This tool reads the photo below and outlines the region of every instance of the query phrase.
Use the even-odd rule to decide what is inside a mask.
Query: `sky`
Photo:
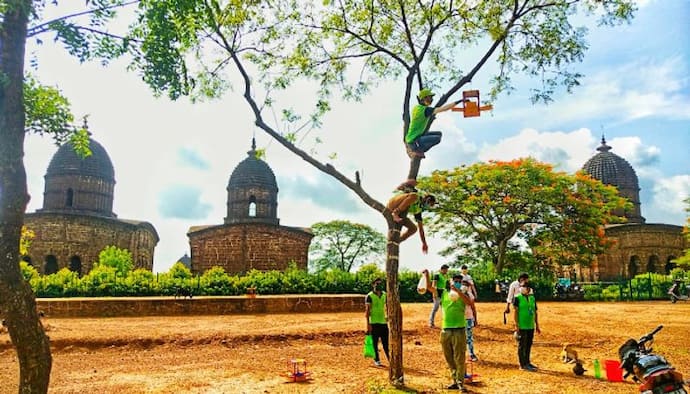
[[[40,45],[28,41],[27,59],[36,59],[38,66],[30,71],[45,85],[57,86],[70,101],[76,117],[87,115],[91,137],[103,145],[114,164],[116,181],[113,210],[118,218],[149,221],[161,237],[154,254],[154,272],[166,271],[190,249],[186,234],[190,226],[221,224],[226,214],[227,184],[234,167],[246,158],[254,136],[258,147],[266,149],[266,160],[276,175],[278,186],[278,215],[281,226],[308,227],[319,221],[344,220],[367,224],[385,234],[386,224],[380,214],[361,202],[354,193],[270,139],[268,135],[254,126],[250,111],[238,92],[229,91],[219,100],[193,104],[184,98],[174,102],[164,97],[156,98],[135,73],[126,71],[127,61],[119,60],[106,67],[94,62],[81,64],[57,45],[46,40]],[[432,128],[444,132],[442,143],[430,150],[421,165],[420,175],[428,175],[433,169],[450,168],[479,161],[504,160],[529,156],[556,165],[559,170],[575,173],[594,154],[603,134],[613,152],[630,162],[639,177],[642,214],[649,223],[685,224],[684,200],[690,193],[690,0],[639,0],[637,15],[631,24],[613,28],[589,26],[589,48],[583,61],[573,67],[584,76],[572,94],[557,92],[551,105],[531,104],[528,91],[535,81],[525,77],[516,78],[515,91],[492,102],[494,110],[477,118],[463,118],[459,113],[447,112],[439,114]],[[385,204],[395,186],[406,178],[409,161],[400,142],[402,91],[399,81],[382,84],[360,103],[337,103],[325,119],[318,135],[323,142],[316,148],[317,157],[354,179],[354,172],[359,170],[365,191]],[[43,203],[44,177],[49,162],[57,148],[50,139],[28,134],[24,148],[30,198],[27,213],[41,208]],[[429,254],[423,255],[417,235],[401,245],[400,267],[415,270],[438,267],[448,260],[437,253],[447,246],[444,240],[428,236]],[[479,72],[467,88],[488,92],[491,66]],[[338,152],[335,161],[327,158],[332,152]]]

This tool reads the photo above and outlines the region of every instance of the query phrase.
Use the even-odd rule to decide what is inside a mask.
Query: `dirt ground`
[[[365,322],[363,313],[340,313],[336,314],[310,314],[77,319],[46,318],[53,349],[53,368],[50,393],[371,393],[394,392],[387,384],[388,368],[377,368],[361,355]],[[475,393],[636,393],[636,385],[629,382],[615,383],[593,378],[593,359],[616,359],[618,347],[629,337],[638,338],[661,323],[665,327],[656,337],[655,350],[664,356],[679,370],[690,378],[690,302],[673,305],[667,302],[607,303],[539,303],[539,311],[542,334],[535,337],[532,360],[540,369],[535,373],[518,370],[516,348],[509,325],[503,325],[502,304],[479,302],[477,306],[480,326],[475,329],[475,349],[481,361],[474,364],[474,373],[480,376],[468,389]],[[444,392],[449,380],[439,343],[439,330],[426,327],[431,304],[403,304],[405,392],[430,393]],[[0,334],[0,394],[17,393],[18,365],[7,335]],[[557,358],[564,342],[574,343],[588,371],[579,378],[572,373],[572,364],[564,364]],[[313,379],[305,383],[286,383],[287,364],[290,358],[304,358]]]

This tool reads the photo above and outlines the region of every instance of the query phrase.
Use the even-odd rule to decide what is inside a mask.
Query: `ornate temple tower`
[[[52,274],[63,268],[67,268],[81,275],[88,273],[98,259],[99,254],[107,245],[130,250],[135,268],[152,269],[154,249],[159,240],[156,230],[150,223],[143,221],[118,219],[113,210],[115,178],[113,165],[106,151],[101,144],[89,137],[89,147],[92,154],[83,158],[78,155],[70,143],[63,144],[52,158],[46,172],[43,207],[34,213],[27,213],[25,217],[25,225],[35,233],[29,252],[23,259],[33,265],[43,274]]]
[[[611,152],[611,148],[602,136],[601,144],[597,149],[597,153],[584,164],[583,170],[603,183],[617,187],[620,196],[627,198],[633,204],[633,209],[626,212],[613,212],[619,216],[627,217],[627,223],[607,225],[605,229],[606,237],[614,241],[612,247],[605,253],[598,256],[589,268],[576,268],[579,272],[579,277],[585,280],[617,280],[621,278],[631,278],[638,274],[650,272],[657,273],[667,273],[674,267],[673,260],[683,254],[683,250],[688,247],[686,239],[683,235],[681,226],[658,223],[648,224],[641,213],[638,178],[633,168],[626,160]]]
[[[188,232],[190,243],[192,272],[201,273],[215,266],[221,267],[228,273],[244,273],[254,269],[265,271],[270,270],[285,270],[291,262],[301,269],[307,269],[308,251],[312,236],[310,229],[284,226],[279,225],[277,214],[278,198],[278,187],[274,173],[266,162],[256,157],[256,146],[253,138],[251,148],[248,152],[248,157],[239,163],[232,172],[227,185],[227,214],[222,225],[207,225],[191,227]]]
[[[263,223],[275,225],[280,224],[277,215],[277,201],[278,189],[274,173],[266,162],[257,158],[255,140],[252,138],[252,149],[248,152],[248,157],[237,165],[231,175],[226,189],[228,193],[227,206],[227,216],[224,220],[225,224],[244,223]]]
[[[596,154],[584,164],[583,170],[594,178],[605,184],[614,186],[618,189],[619,195],[626,198],[632,203],[633,207],[631,211],[625,212],[613,212],[619,216],[625,216],[629,223],[645,223],[645,218],[641,216],[638,178],[635,171],[632,167],[626,160],[610,151],[612,148],[606,144],[605,138],[602,135],[601,145],[596,149],[599,153]]]

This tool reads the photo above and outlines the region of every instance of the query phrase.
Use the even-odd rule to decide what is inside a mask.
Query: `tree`
[[[687,270],[690,270],[690,247],[687,248],[684,255],[672,261],[675,264]],[[683,232],[686,238],[688,244],[690,245],[690,196],[683,201],[687,204],[685,211],[689,214],[686,220],[686,224],[683,229]]]
[[[75,130],[60,122],[67,119],[62,115],[42,123],[42,116],[52,112],[42,105],[48,97],[40,94],[31,97],[32,93],[46,92],[29,83],[24,84],[26,39],[51,31],[56,32],[56,41],[61,41],[69,52],[84,60],[94,57],[106,58],[122,54],[127,47],[126,41],[114,46],[115,37],[99,30],[107,20],[114,16],[111,7],[123,5],[121,0],[99,0],[87,2],[87,11],[43,22],[40,17],[47,2],[41,0],[0,0],[0,142],[0,237],[0,311],[6,322],[12,343],[15,347],[19,363],[19,393],[47,393],[52,363],[49,342],[38,316],[34,294],[27,282],[23,278],[19,267],[21,230],[25,211],[29,198],[27,190],[23,145],[25,133],[35,126],[42,132],[51,133],[59,141],[60,130]],[[83,26],[71,22],[72,18],[87,17]],[[64,109],[59,101],[55,108]],[[84,141],[83,136],[75,142]],[[52,1],[51,5],[57,5],[57,1]],[[31,109],[25,112],[26,105]]]
[[[349,273],[354,266],[364,263],[369,257],[379,257],[385,249],[386,239],[382,234],[369,226],[362,224],[354,223],[344,220],[333,220],[335,221],[314,223],[311,228],[315,236],[310,246],[310,258],[314,267],[318,271],[330,268],[335,268]]]
[[[579,10],[600,16],[600,23],[611,25],[632,19],[634,8],[632,0],[554,0],[546,2],[530,0],[459,1],[441,0],[422,2],[414,0],[318,1],[302,0],[250,1],[186,0],[142,0],[132,38],[142,42],[133,64],[156,95],[166,93],[172,100],[188,94],[193,97],[219,97],[235,80],[255,119],[255,124],[287,149],[352,190],[363,202],[383,215],[388,227],[386,268],[389,318],[391,331],[391,359],[388,378],[395,384],[404,384],[402,356],[402,315],[399,303],[398,280],[398,262],[400,230],[383,204],[370,196],[362,187],[357,175],[352,179],[295,143],[314,129],[322,128],[322,116],[331,109],[330,99],[337,93],[344,99],[359,99],[382,79],[404,80],[401,105],[404,132],[410,121],[409,103],[417,89],[428,87],[443,89],[437,105],[444,104],[465,85],[471,81],[489,60],[496,60],[499,70],[493,81],[492,96],[511,87],[511,74],[526,73],[539,78],[543,85],[532,93],[535,100],[548,101],[559,84],[569,90],[578,84],[579,74],[570,70],[569,65],[582,59],[586,46],[586,29],[572,25]],[[468,48],[479,48],[480,54],[471,62],[461,66],[462,52]],[[305,85],[314,92],[314,104],[306,103]],[[410,172],[415,179],[420,162],[412,160]]]
[[[614,209],[626,207],[626,200],[618,196],[615,187],[608,186],[582,173],[571,175],[554,171],[550,165],[528,158],[505,162],[495,161],[447,170],[438,170],[420,180],[419,187],[436,196],[437,204],[434,210],[436,215],[430,226],[430,231],[439,233],[452,243],[446,253],[468,254],[493,261],[497,275],[503,271],[507,251],[521,244],[528,245],[535,257],[550,266],[557,264],[567,265],[574,264],[589,265],[594,256],[604,251],[608,244],[605,239],[603,225],[625,219],[612,215]]]

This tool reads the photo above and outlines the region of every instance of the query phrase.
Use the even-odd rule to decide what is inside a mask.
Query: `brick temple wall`
[[[37,299],[37,308],[42,311],[49,317],[106,317],[200,315],[209,315],[281,313],[311,313],[350,312],[364,311],[364,295],[294,295],[258,296],[251,298],[244,296],[212,297],[204,297],[189,299],[175,299],[171,297],[136,297]]]
[[[225,272],[233,274],[247,272],[253,269],[265,271],[272,270],[285,270],[292,260],[296,263],[297,268],[306,270],[309,245],[313,236],[310,232],[297,228],[256,223],[239,224],[215,226],[188,233],[190,241],[192,272],[200,274],[215,266],[223,267]]]
[[[145,222],[129,222],[118,219],[86,215],[76,215],[53,213],[30,213],[25,216],[25,226],[36,233],[29,251],[30,262],[39,272],[44,273],[46,256],[52,255],[57,259],[58,269],[69,268],[70,260],[75,256],[79,258],[82,268],[82,275],[87,273],[93,268],[93,263],[98,261],[98,254],[106,247],[111,245],[131,252],[135,268],[141,268],[152,270],[154,249],[158,241],[158,237],[153,227]]]
[[[666,264],[672,259],[682,256],[685,250],[690,246],[682,233],[682,226],[663,224],[627,224],[625,225],[612,226],[606,229],[606,236],[613,240],[614,244],[607,253],[598,256],[591,269],[583,269],[584,280],[594,280],[609,281],[621,278],[630,278],[632,275],[630,263],[634,259],[637,263],[637,274],[652,272],[666,274]]]

